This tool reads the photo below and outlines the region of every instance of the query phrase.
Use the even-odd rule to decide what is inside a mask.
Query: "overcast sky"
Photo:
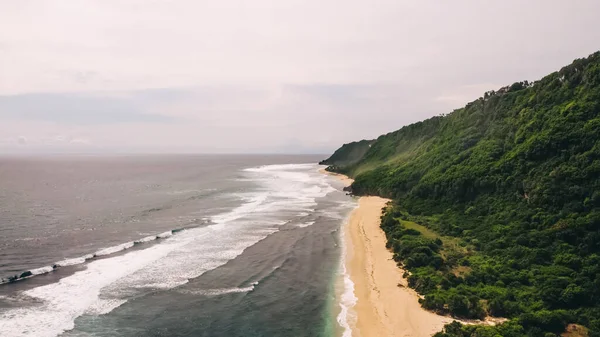
[[[396,0],[250,0],[246,1],[160,0],[0,0],[0,152],[260,152],[327,153],[345,142],[374,137],[431,116],[449,112],[481,96],[483,92],[522,80],[534,80],[600,48],[599,0],[505,0],[501,1],[457,0],[450,1]]]

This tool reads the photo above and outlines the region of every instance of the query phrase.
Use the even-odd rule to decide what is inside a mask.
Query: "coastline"
[[[379,226],[381,211],[390,200],[372,196],[366,196],[358,198],[358,206],[352,212],[342,228],[344,245],[343,268],[349,277],[349,282],[355,298],[354,305],[348,309],[352,312],[350,324],[351,333],[344,333],[344,336],[362,337],[379,336],[404,336],[421,337],[430,336],[442,329],[444,325],[454,321],[451,317],[441,316],[423,309],[418,301],[419,297],[415,291],[407,287],[407,282],[403,277],[403,271],[392,258],[392,254],[386,247],[386,236]],[[349,186],[353,180],[344,175],[323,171],[322,172],[336,177]]]

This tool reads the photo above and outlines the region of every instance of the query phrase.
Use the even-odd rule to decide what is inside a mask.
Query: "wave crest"
[[[35,276],[45,274],[51,272],[57,268],[71,266],[85,263],[89,260],[99,257],[103,257],[126,250],[134,246],[134,245],[146,243],[160,239],[166,239],[189,228],[187,227],[175,229],[151,236],[147,236],[143,238],[114,246],[101,249],[92,254],[88,254],[80,257],[67,259],[56,262],[52,265],[29,270],[19,274],[0,279],[0,284],[11,283]]]
[[[222,288],[211,289],[189,290],[182,290],[179,292],[187,294],[206,296],[218,296],[226,294],[237,293],[246,293],[254,291],[255,287],[260,283],[258,282],[253,282],[250,286],[246,287]]]

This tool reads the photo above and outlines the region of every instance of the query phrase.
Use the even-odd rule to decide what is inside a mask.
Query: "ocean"
[[[341,182],[319,172],[319,156],[147,155],[111,156],[57,155],[53,156],[0,158],[0,336],[327,336],[349,335],[345,320],[347,296],[342,275],[340,227],[356,203],[343,192]]]

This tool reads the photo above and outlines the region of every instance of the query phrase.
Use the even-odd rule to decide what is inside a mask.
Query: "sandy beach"
[[[381,210],[389,200],[378,197],[360,197],[358,208],[354,210],[345,229],[348,250],[346,257],[346,265],[355,288],[355,295],[358,299],[354,309],[357,315],[357,323],[352,335],[361,337],[382,336],[402,336],[421,337],[430,336],[441,330],[444,325],[451,322],[452,318],[437,315],[422,309],[418,301],[419,297],[415,291],[407,287],[407,282],[402,276],[403,272],[392,259],[392,253],[385,248],[386,240],[385,235],[379,226]]]
[[[389,200],[378,197],[360,197],[358,207],[353,211],[344,227],[344,236],[346,248],[345,266],[354,285],[354,294],[358,300],[352,309],[356,316],[355,326],[352,326],[352,337],[367,337],[402,336],[421,337],[430,336],[441,330],[444,325],[451,322],[452,318],[437,315],[431,312],[422,309],[418,301],[419,297],[415,291],[407,287],[407,282],[402,276],[404,271],[392,260],[392,253],[385,248],[386,240],[384,232],[380,228],[380,218],[382,209]],[[349,185],[352,181],[349,177],[341,175],[333,174]]]

